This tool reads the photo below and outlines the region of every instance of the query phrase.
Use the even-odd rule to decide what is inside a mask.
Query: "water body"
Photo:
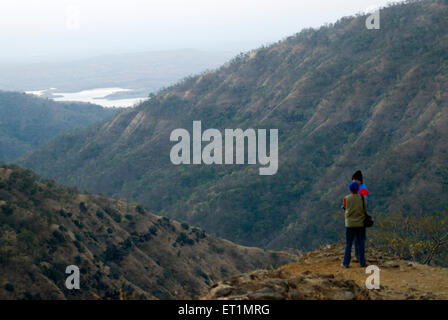
[[[41,96],[45,96],[50,98],[56,101],[69,101],[86,102],[100,105],[104,107],[129,107],[133,106],[146,99],[145,97],[134,98],[118,99],[108,99],[107,96],[117,93],[122,92],[127,92],[132,91],[132,89],[114,88],[100,88],[85,90],[78,92],[71,93],[57,92],[57,88],[51,88],[43,90],[35,91],[28,91],[25,93]]]

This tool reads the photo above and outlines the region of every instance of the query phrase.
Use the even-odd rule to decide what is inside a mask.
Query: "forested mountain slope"
[[[216,71],[189,78],[161,92],[149,101],[119,114],[114,119],[79,133],[62,136],[21,162],[45,176],[55,178],[62,182],[117,197],[125,197],[146,204],[151,210],[199,225],[209,232],[243,244],[280,248],[285,246],[309,249],[339,238],[338,233],[343,227],[342,197],[348,193],[348,183],[355,169],[363,169],[370,192],[369,205],[370,211],[403,212],[407,215],[429,214],[447,207],[448,175],[448,5],[447,1],[414,1],[404,4],[396,4],[381,11],[381,30],[368,30],[365,26],[366,16],[343,18],[335,24],[315,30],[306,30],[268,47],[264,47],[237,57]],[[173,129],[186,128],[191,132],[193,120],[201,120],[203,128],[215,128],[222,131],[226,128],[279,128],[279,169],[275,176],[259,176],[257,165],[216,165],[174,166],[170,161],[170,134]]]
[[[18,92],[10,92],[0,91],[0,161],[12,161],[22,156],[27,152],[47,142],[52,138],[61,133],[69,131],[75,128],[87,127],[114,114],[117,111],[113,109],[106,109],[98,105],[74,102],[56,102],[48,99],[44,99]]]
[[[99,195],[79,194],[75,188],[64,187],[50,180],[41,179],[30,171],[16,166],[0,165],[0,299],[191,299],[203,294],[211,283],[230,275],[262,267],[269,267],[292,261],[294,257],[288,254],[240,246],[225,240],[214,238],[198,228],[163,217],[156,216],[140,205],[122,200],[118,201]],[[80,270],[80,290],[69,290],[65,287],[66,269],[70,265],[76,265]]]

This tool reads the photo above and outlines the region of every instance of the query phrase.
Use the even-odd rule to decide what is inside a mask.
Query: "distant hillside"
[[[356,169],[362,169],[370,192],[369,207],[371,211],[402,212],[409,216],[429,214],[448,207],[448,35],[448,2],[427,0],[394,5],[381,11],[381,30],[367,30],[365,24],[366,16],[346,17],[332,25],[315,30],[305,30],[273,45],[238,56],[218,70],[189,78],[165,90],[149,101],[133,109],[126,110],[101,126],[61,137],[28,157],[23,163],[43,175],[82,188],[142,202],[157,213],[188,221],[214,234],[242,244],[280,248],[285,246],[309,249],[337,240],[343,227],[342,197],[347,194],[349,180]],[[185,128],[192,132],[192,120],[201,120],[203,128],[216,128],[222,131],[226,128],[279,128],[279,170],[275,176],[259,176],[257,166],[217,165],[174,166],[170,161],[170,134],[173,129]]]
[[[291,261],[293,257],[286,254],[239,246],[228,241],[211,237],[201,229],[154,215],[140,205],[122,200],[117,201],[98,195],[79,194],[76,189],[60,186],[53,181],[40,179],[30,171],[14,166],[0,165],[0,299],[191,299],[203,294],[212,281],[217,281],[227,276],[257,268],[274,266]],[[70,291],[65,288],[65,270],[68,265],[77,265],[81,272],[80,290]]]
[[[69,131],[75,128],[79,128],[86,127],[100,120],[102,120],[117,112],[113,109],[106,109],[98,105],[79,103],[61,103],[46,99],[42,99],[34,96],[16,92],[6,92],[0,91],[0,161],[10,162],[14,160],[28,152],[45,143],[60,133]]]

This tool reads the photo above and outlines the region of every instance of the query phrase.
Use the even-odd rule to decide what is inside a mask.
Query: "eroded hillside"
[[[154,215],[140,205],[123,200],[117,201],[103,196],[78,193],[76,189],[63,187],[53,181],[40,179],[30,171],[14,166],[1,165],[0,170],[0,299],[191,299],[203,294],[210,283],[230,275],[260,267],[285,263],[295,257],[283,253],[239,246],[225,240],[214,238],[198,228]],[[65,289],[66,269],[69,265],[79,266],[81,273],[81,290],[69,290]]]

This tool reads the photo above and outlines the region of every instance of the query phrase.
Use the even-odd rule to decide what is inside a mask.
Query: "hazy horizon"
[[[132,0],[92,1],[42,0],[38,1],[12,0],[3,0],[0,4],[0,38],[4,49],[0,53],[1,64],[22,64],[55,61],[66,61],[102,55],[165,50],[190,49],[214,51],[246,51],[259,46],[277,41],[308,27],[318,27],[323,24],[335,22],[341,17],[367,11],[374,7],[383,6],[391,1],[381,0],[360,0],[322,1],[317,2],[282,0],[246,0],[242,1],[232,0],[223,1],[201,0],[192,0],[187,3],[181,0],[166,0],[142,1]]]

